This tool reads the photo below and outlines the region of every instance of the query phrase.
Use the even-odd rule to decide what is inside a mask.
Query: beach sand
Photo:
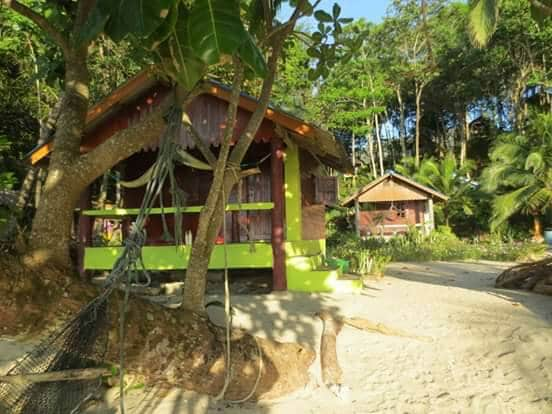
[[[345,326],[337,338],[338,359],[343,370],[344,383],[349,389],[348,397],[341,400],[321,384],[319,359],[311,366],[311,380],[307,387],[279,400],[236,405],[214,401],[204,396],[178,390],[160,390],[153,388],[131,391],[126,399],[127,412],[135,414],[216,413],[266,413],[273,414],[318,413],[552,413],[552,298],[528,292],[494,289],[496,274],[510,265],[502,263],[399,263],[390,265],[384,278],[367,282],[367,287],[357,295],[281,293],[232,296],[235,311],[234,324],[256,335],[284,341],[305,342],[319,352],[322,323],[313,315],[321,309],[326,309],[341,317],[361,317],[420,337],[424,340],[369,333]],[[24,350],[12,342],[0,341],[0,371]],[[116,413],[118,404],[112,396],[117,393],[115,389],[107,393],[106,405],[88,410],[89,413]]]

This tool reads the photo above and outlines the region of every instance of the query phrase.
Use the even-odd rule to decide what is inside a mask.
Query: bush
[[[389,239],[378,238],[358,239],[354,233],[337,233],[328,239],[328,249],[331,256],[349,260],[351,264],[351,270],[362,274],[382,272],[386,265],[391,261],[442,261],[467,260],[517,261],[535,260],[544,255],[547,247],[543,244],[526,241],[516,241],[511,237],[506,237],[496,234],[484,238],[472,240],[460,240],[447,226],[441,226],[429,235],[425,235],[416,228],[412,228],[405,234],[396,236]]]

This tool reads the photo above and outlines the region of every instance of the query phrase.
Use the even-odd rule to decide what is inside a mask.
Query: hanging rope
[[[226,238],[227,225],[226,214],[226,196],[223,185],[221,192],[222,212],[223,246],[224,272],[224,291],[225,299],[224,303],[225,315],[225,344],[226,342],[225,365],[226,369],[223,387],[219,393],[214,400],[219,400],[223,399],[231,381],[233,374],[233,369],[231,363],[231,339],[232,319],[231,298],[229,281],[228,262],[228,256]],[[244,398],[237,400],[227,400],[231,403],[242,403],[247,401],[252,398],[257,389],[259,383],[262,376],[263,362],[262,351],[257,340],[253,335],[257,350],[259,362],[259,366],[257,376],[254,384],[251,390]],[[239,187],[241,190],[241,179],[239,176],[239,168],[233,167],[230,164],[227,168],[234,174]],[[241,191],[239,191],[239,201],[241,205]]]

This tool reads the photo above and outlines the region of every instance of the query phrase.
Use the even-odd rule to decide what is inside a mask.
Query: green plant
[[[534,223],[534,236],[537,241],[542,238],[542,230],[541,217],[552,209],[552,143],[552,114],[538,114],[529,124],[525,132],[520,134],[510,134],[502,135],[490,154],[491,162],[490,166],[484,170],[482,177],[483,187],[488,193],[499,194],[494,197],[491,228],[495,229],[516,213],[532,216]]]

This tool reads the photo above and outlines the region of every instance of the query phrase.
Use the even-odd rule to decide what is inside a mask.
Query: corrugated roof
[[[122,106],[133,101],[137,97],[153,87],[161,81],[155,78],[150,70],[144,70],[118,88],[88,111],[86,131],[90,131],[96,126],[106,120]],[[284,111],[271,106],[266,111],[265,118],[287,129],[296,136],[326,141],[330,139],[335,150],[334,159],[328,159],[328,164],[347,173],[353,169],[341,144],[331,134]],[[228,102],[231,96],[231,88],[210,79],[207,94],[211,95]],[[29,155],[32,164],[35,164],[48,155],[53,150],[53,142],[49,142],[31,151]],[[258,102],[256,98],[246,94],[241,94],[239,102],[239,107],[252,113],[256,109]]]

